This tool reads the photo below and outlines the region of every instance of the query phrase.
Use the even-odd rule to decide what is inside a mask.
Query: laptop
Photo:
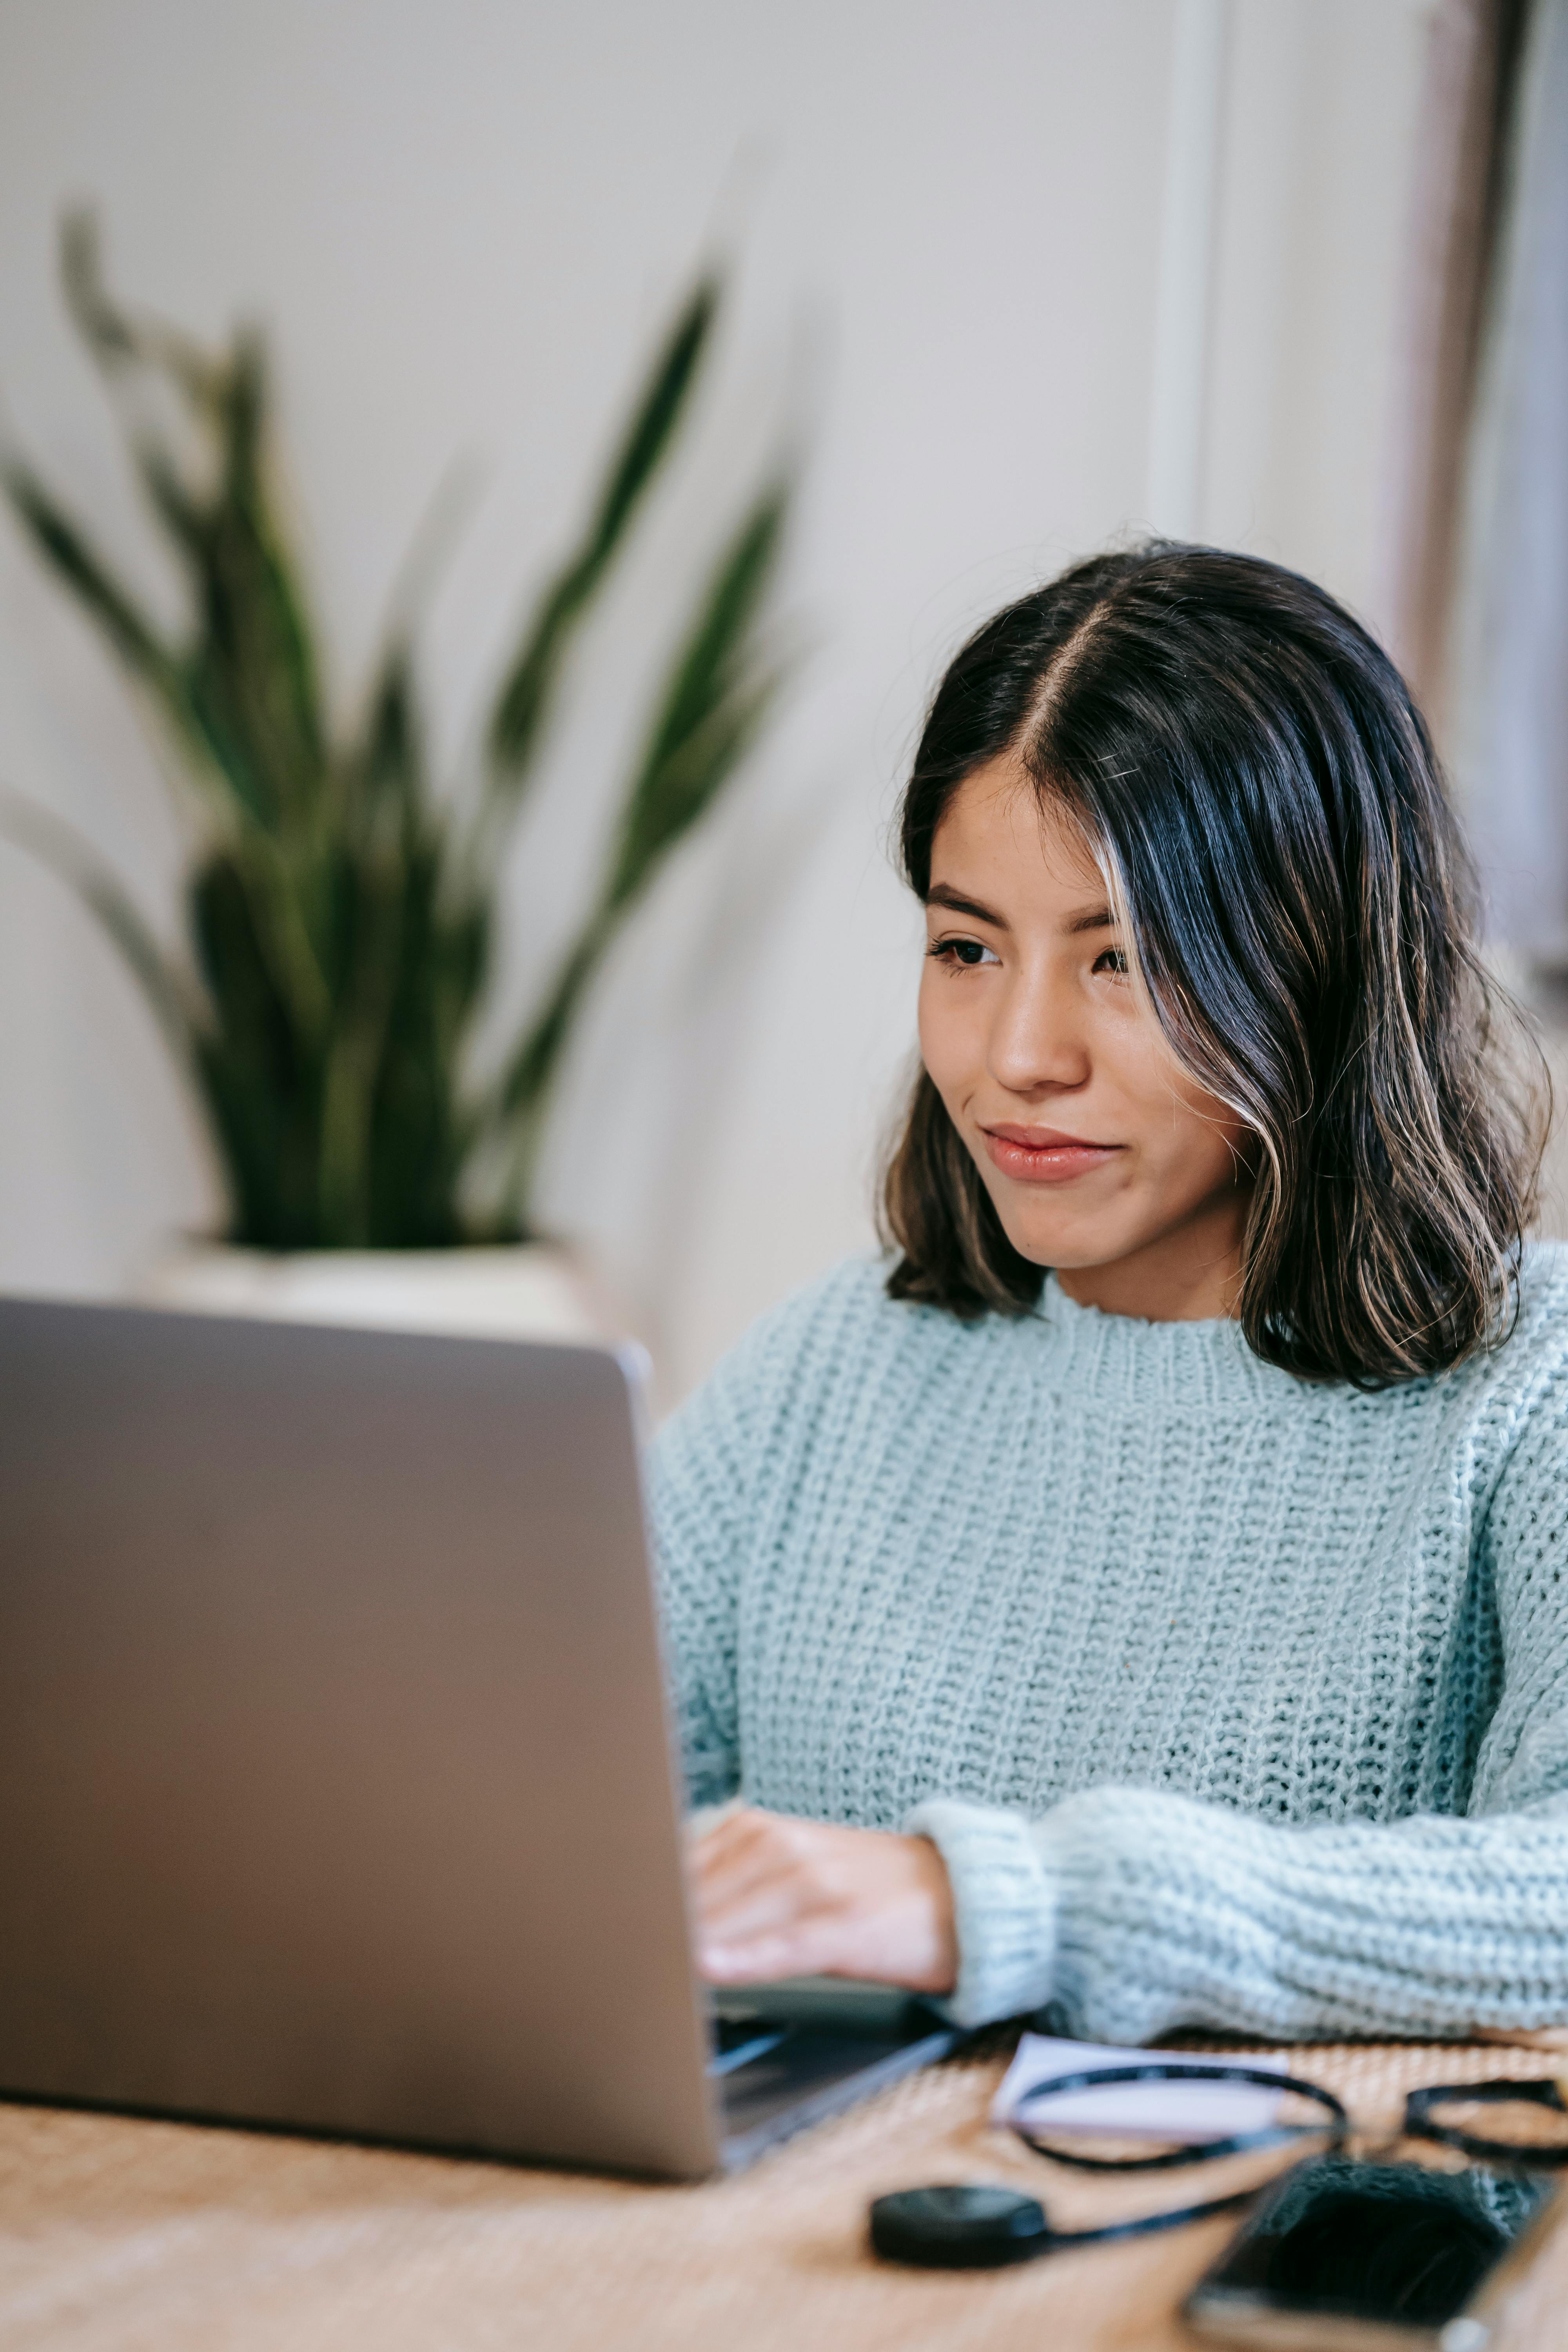
[[[233,1320],[156,1310],[0,1300],[0,2094],[687,2179],[744,2163],[781,2138],[947,2051],[956,2037],[931,2010],[884,1989],[803,1984],[710,1999],[692,1968],[679,1808],[639,1477],[636,1368],[606,1349]]]

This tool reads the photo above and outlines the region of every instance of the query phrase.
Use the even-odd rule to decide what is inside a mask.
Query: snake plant
[[[525,1234],[542,1125],[574,1019],[612,940],[672,848],[711,808],[763,726],[780,684],[765,620],[790,496],[784,467],[757,490],[716,557],[652,702],[591,903],[521,1033],[483,1074],[471,1050],[492,969],[500,853],[538,772],[563,668],[684,423],[710,349],[722,289],[710,272],[692,287],[638,388],[576,544],[543,585],[487,716],[479,776],[465,792],[431,782],[407,623],[393,629],[356,725],[336,730],[324,703],[314,624],[273,481],[266,348],[244,330],[216,352],[121,307],[106,289],[91,217],[75,215],[62,231],[62,275],[71,315],[116,400],[140,488],[186,583],[186,626],[169,634],[117,578],[79,522],[16,446],[0,447],[0,480],[26,535],[113,649],[150,722],[172,747],[196,845],[184,885],[183,943],[168,946],[89,842],[37,803],[5,795],[0,826],[53,866],[90,908],[139,983],[204,1113],[227,1190],[227,1239],[266,1250],[440,1246]]]

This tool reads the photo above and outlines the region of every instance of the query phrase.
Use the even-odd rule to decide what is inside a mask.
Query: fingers
[[[706,1940],[729,1944],[782,1928],[810,1915],[815,1908],[809,1892],[799,1887],[792,1878],[773,1878],[753,1885],[742,1894],[718,1904],[703,1905],[699,1912],[700,1933]]]
[[[711,1983],[736,1985],[763,1982],[795,1976],[840,1973],[833,1942],[821,1922],[807,1922],[791,1928],[732,1943],[700,1945],[699,1958],[700,1971]]]
[[[831,1941],[820,1915],[826,1898],[809,1866],[814,1840],[821,1842],[822,1827],[750,1808],[728,1815],[696,1843],[689,1859],[700,1967],[713,1982],[742,1983],[815,1970],[831,1958]]]
[[[689,1856],[699,1965],[714,1982],[740,1983],[805,1972],[866,1976],[926,1991],[950,1991],[957,1965],[952,1892],[941,1857],[925,1839],[795,1820],[752,1808],[734,1811],[695,1843]]]
[[[700,1940],[704,1949],[742,1947],[775,1932],[785,1931],[820,1907],[822,1898],[802,1862],[800,1825],[756,1811],[727,1820],[699,1845],[692,1859],[692,1888]]]
[[[780,1864],[782,1842],[775,1833],[783,1825],[776,1817],[752,1808],[729,1816],[695,1844],[688,1857],[691,1881],[700,1906],[724,1901],[771,1875]]]
[[[699,1845],[691,1859],[691,1888],[700,1916],[714,1917],[742,1907],[749,1901],[793,1885],[803,1902],[808,1901],[813,1885],[818,1879],[816,1848],[825,1834],[820,1826],[754,1811],[733,1819]]]

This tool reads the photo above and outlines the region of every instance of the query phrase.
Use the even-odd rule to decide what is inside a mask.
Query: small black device
[[[869,2209],[872,2249],[884,2259],[921,2267],[951,2268],[993,2268],[1027,2261],[1043,2250],[1051,2234],[1039,2201],[1002,2187],[971,2184],[933,2186],[888,2194],[875,2200]]]
[[[1188,2325],[1208,2340],[1237,2345],[1349,2352],[1355,2347],[1483,2352],[1491,2336],[1487,2317],[1488,2282],[1500,2284],[1500,2269],[1544,2222],[1560,2184],[1540,2174],[1481,2168],[1448,2172],[1418,2163],[1355,2158],[1335,2151],[1297,2164],[1273,2185],[1183,2307]]]

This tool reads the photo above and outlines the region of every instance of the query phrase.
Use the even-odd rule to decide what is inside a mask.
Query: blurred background
[[[60,291],[59,223],[71,205],[96,207],[108,286],[218,352],[244,320],[268,340],[275,492],[308,594],[331,725],[350,740],[422,528],[445,537],[413,635],[435,809],[480,789],[490,714],[542,589],[571,554],[683,299],[710,263],[726,289],[699,378],[563,663],[525,804],[494,855],[495,975],[463,1054],[482,1076],[548,991],[592,901],[659,696],[735,524],[783,466],[794,489],[781,554],[759,586],[752,653],[779,690],[704,805],[649,868],[572,1009],[525,1209],[653,1351],[666,1402],[684,1393],[757,1312],[869,1236],[872,1168],[910,1063],[919,925],[889,859],[889,824],[923,705],[949,654],[987,612],[1077,555],[1151,529],[1257,551],[1320,578],[1389,643],[1431,710],[1488,869],[1494,949],[1554,1035],[1568,954],[1568,9],[1558,0],[796,0],[782,5],[437,0],[0,0],[0,438],[51,485],[172,645],[190,625],[178,575],[138,499],[121,433]],[[114,1297],[153,1282],[177,1238],[234,1230],[222,1156],[110,938],[36,854],[0,842],[0,1287]],[[128,690],[95,621],[15,512],[0,516],[0,780],[89,842],[178,961],[182,879],[200,845],[180,760]]]

